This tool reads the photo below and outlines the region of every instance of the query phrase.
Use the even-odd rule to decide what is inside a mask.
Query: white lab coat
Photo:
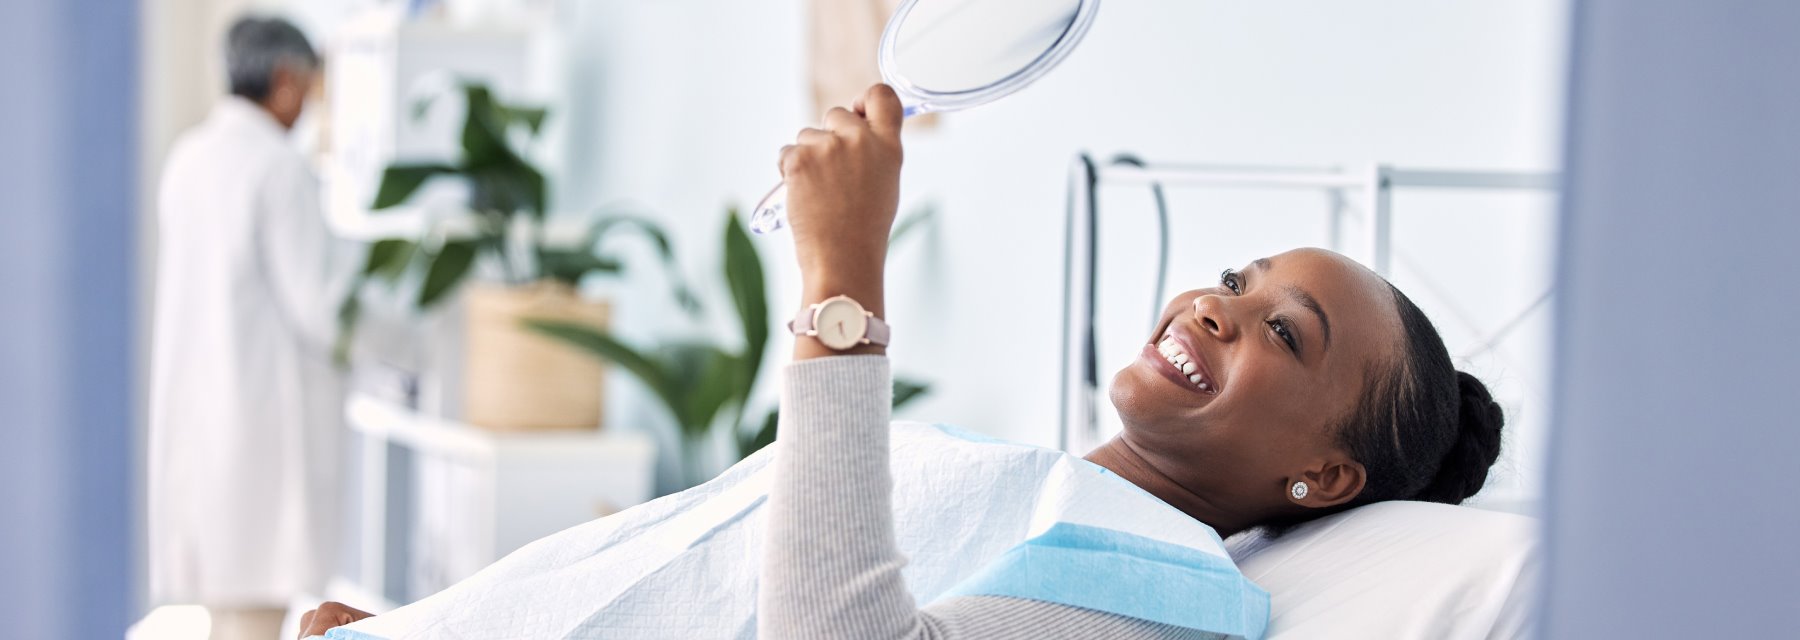
[[[160,235],[149,407],[149,537],[151,597],[158,602],[185,602],[227,607],[284,606],[299,593],[317,593],[334,567],[340,495],[343,382],[329,361],[336,309],[357,257],[330,233],[320,206],[316,178],[276,121],[256,104],[234,96],[220,103],[205,121],[178,140],[166,164],[158,206]]]

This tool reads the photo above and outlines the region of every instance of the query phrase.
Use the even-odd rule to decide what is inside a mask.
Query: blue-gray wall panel
[[[1800,199],[1800,3],[1780,1],[1579,0],[1573,24],[1565,212],[1560,254],[1554,415],[1547,511],[1548,559],[1544,629],[1547,638],[1766,637],[1793,635],[1793,607],[1800,602],[1800,501],[1794,496],[1800,448],[1800,375]]]
[[[0,3],[0,80],[0,197],[5,213],[0,219],[0,391],[0,489],[7,513],[0,520],[0,599],[7,607],[4,636],[22,638],[119,638],[133,616],[133,504],[136,494],[132,418],[133,257],[136,184],[138,6],[133,0],[9,0]]]

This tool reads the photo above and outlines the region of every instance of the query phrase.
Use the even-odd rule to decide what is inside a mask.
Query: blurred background
[[[800,129],[878,80],[874,48],[893,1],[251,0],[87,1],[9,6],[5,54],[46,61],[19,83],[49,96],[5,107],[74,143],[67,157],[9,160],[10,180],[49,180],[102,215],[26,224],[8,245],[7,272],[43,274],[74,315],[24,314],[18,335],[81,336],[74,370],[5,383],[49,414],[105,422],[110,430],[73,436],[33,431],[52,449],[105,456],[79,486],[132,488],[104,531],[131,551],[91,560],[96,568],[134,566],[96,629],[138,623],[133,637],[204,637],[222,609],[282,609],[322,597],[384,608],[432,594],[532,539],[703,481],[773,438],[774,371],[792,340],[780,327],[801,302],[788,238],[744,235],[741,217],[777,180],[776,151]],[[1359,172],[1391,168],[1555,174],[1560,168],[1570,6],[1564,0],[1239,3],[1209,0],[1107,0],[1085,42],[1055,71],[1021,93],[977,109],[908,122],[901,214],[887,291],[902,418],[947,422],[1033,445],[1066,446],[1069,191],[1080,153],[1104,164],[1123,154],[1156,164]],[[157,543],[157,496],[197,480],[169,469],[207,468],[234,449],[203,447],[191,458],[157,456],[208,434],[158,428],[157,373],[209,368],[198,355],[157,363],[167,323],[212,312],[171,298],[171,269],[208,271],[177,248],[201,221],[167,219],[172,158],[230,102],[229,31],[245,16],[286,20],[315,55],[277,86],[304,87],[304,110],[277,134],[311,178],[324,235],[303,251],[256,246],[233,254],[247,264],[294,259],[317,286],[270,302],[314,338],[299,352],[326,382],[256,387],[241,416],[325,403],[296,424],[326,439],[239,444],[303,457],[297,489],[269,489],[270,519],[308,516],[311,575],[241,595],[193,586],[216,580],[185,564],[168,590],[154,576],[206,553]],[[1478,506],[1537,514],[1545,464],[1556,196],[1554,190],[1395,190],[1390,277],[1437,322],[1460,366],[1487,380],[1508,412],[1507,453]],[[1101,184],[1096,191],[1095,338],[1099,385],[1135,357],[1158,299],[1215,283],[1220,270],[1296,246],[1332,246],[1362,260],[1372,254],[1369,206],[1325,189],[1167,187],[1169,263],[1159,279],[1156,203],[1146,187]],[[284,357],[211,342],[218,381],[263,376]],[[192,539],[231,529],[243,514],[210,512]],[[44,342],[9,338],[7,358],[34,363]],[[257,294],[224,282],[226,312],[254,305]],[[246,483],[224,501],[257,502],[260,483]],[[78,74],[114,88],[103,93],[64,83]],[[1117,428],[1109,409],[1097,412],[1094,438]],[[23,508],[56,510],[55,486]],[[273,27],[247,46],[287,43]],[[47,201],[19,203],[17,212],[56,210]]]

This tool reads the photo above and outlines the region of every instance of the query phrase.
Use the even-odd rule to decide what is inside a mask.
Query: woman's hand
[[[879,317],[883,315],[883,274],[889,234],[896,215],[902,151],[900,135],[903,108],[891,87],[875,84],[849,109],[835,108],[826,113],[823,129],[802,129],[795,144],[782,148],[780,166],[788,187],[787,211],[803,281],[804,304],[811,304],[836,295],[848,295]],[[815,341],[801,340],[802,346]]]
[[[374,616],[372,614],[335,602],[324,602],[317,609],[304,613],[300,621],[300,638],[323,635],[331,629]]]

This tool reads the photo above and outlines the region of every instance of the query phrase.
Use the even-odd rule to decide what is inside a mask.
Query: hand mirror
[[[1091,25],[1100,0],[905,0],[890,18],[880,43],[878,61],[882,79],[898,93],[908,117],[924,113],[965,109],[996,100],[1025,87],[1055,67],[1072,51]],[[754,209],[748,224],[755,233],[769,233],[785,226],[786,187],[778,184]]]

